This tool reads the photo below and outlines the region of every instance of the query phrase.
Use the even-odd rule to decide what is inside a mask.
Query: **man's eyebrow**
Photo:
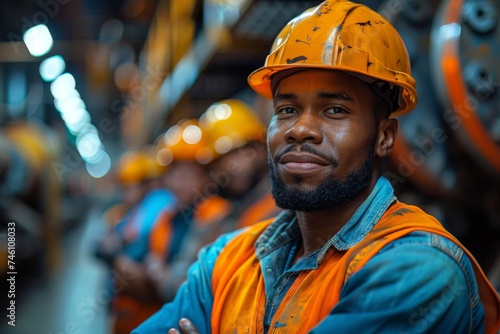
[[[318,98],[325,99],[331,99],[344,101],[351,102],[355,102],[355,99],[343,92],[320,92],[317,94]]]
[[[273,99],[274,102],[278,102],[282,100],[286,100],[295,99],[297,98],[297,95],[293,93],[279,93],[275,95]]]

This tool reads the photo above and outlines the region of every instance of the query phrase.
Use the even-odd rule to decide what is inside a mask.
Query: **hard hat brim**
[[[293,64],[289,65],[284,65],[264,66],[252,72],[248,77],[247,81],[250,87],[258,94],[270,100],[273,100],[273,93],[271,87],[272,76],[277,73],[288,70],[301,68],[304,69],[319,69],[339,71],[358,74],[367,77],[366,73],[359,71],[355,71],[350,68],[345,68],[341,66],[332,67],[331,65],[313,64]],[[417,94],[415,87],[416,83],[412,77],[403,73],[398,76],[396,72],[395,78],[400,78],[397,83],[391,82],[391,83],[403,88],[402,98],[398,109],[391,113],[391,116],[399,116],[407,113],[414,109],[418,101]],[[388,81],[384,77],[373,75],[368,76],[376,80]]]

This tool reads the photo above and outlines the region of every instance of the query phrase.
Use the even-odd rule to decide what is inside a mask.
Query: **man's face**
[[[143,199],[146,194],[148,190],[147,184],[143,182],[140,182],[127,185],[123,185],[121,188],[121,192],[124,204],[132,206],[137,204]]]
[[[375,96],[364,82],[341,72],[324,70],[305,70],[293,74],[283,79],[277,86],[274,97],[274,115],[271,120],[268,133],[269,162],[273,187],[273,194],[278,205],[284,209],[308,211],[313,211],[336,207],[353,199],[369,186],[373,179],[374,163],[374,149],[377,130],[376,119],[374,115]]]
[[[203,167],[194,162],[188,161],[175,161],[167,171],[163,177],[163,183],[166,188],[172,191],[175,195],[179,204],[184,207],[192,206],[198,201],[197,196],[207,197],[213,194],[204,194],[204,187],[208,180],[208,173]]]
[[[233,199],[239,199],[250,191],[259,181],[262,174],[260,163],[260,161],[265,164],[266,151],[264,145],[254,143],[253,145],[247,145],[225,154],[212,163],[210,167],[211,170],[210,175],[219,187],[219,195],[226,198]]]

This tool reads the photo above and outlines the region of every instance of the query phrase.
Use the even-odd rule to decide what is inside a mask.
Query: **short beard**
[[[300,190],[292,186],[289,186],[284,183],[270,158],[268,160],[270,172],[272,189],[272,193],[278,207],[287,210],[311,212],[335,208],[350,201],[357,196],[370,185],[373,177],[374,167],[374,144],[372,144],[369,149],[365,160],[360,168],[349,173],[345,180],[342,181],[330,178],[313,190]],[[300,183],[302,178],[296,178],[295,182]]]

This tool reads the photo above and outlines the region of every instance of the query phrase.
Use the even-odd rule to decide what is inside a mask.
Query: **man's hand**
[[[179,325],[181,332],[179,333],[179,331],[174,328],[171,328],[168,332],[168,334],[195,334],[199,334],[199,332],[192,322],[188,319],[187,318],[183,318],[179,321]]]

